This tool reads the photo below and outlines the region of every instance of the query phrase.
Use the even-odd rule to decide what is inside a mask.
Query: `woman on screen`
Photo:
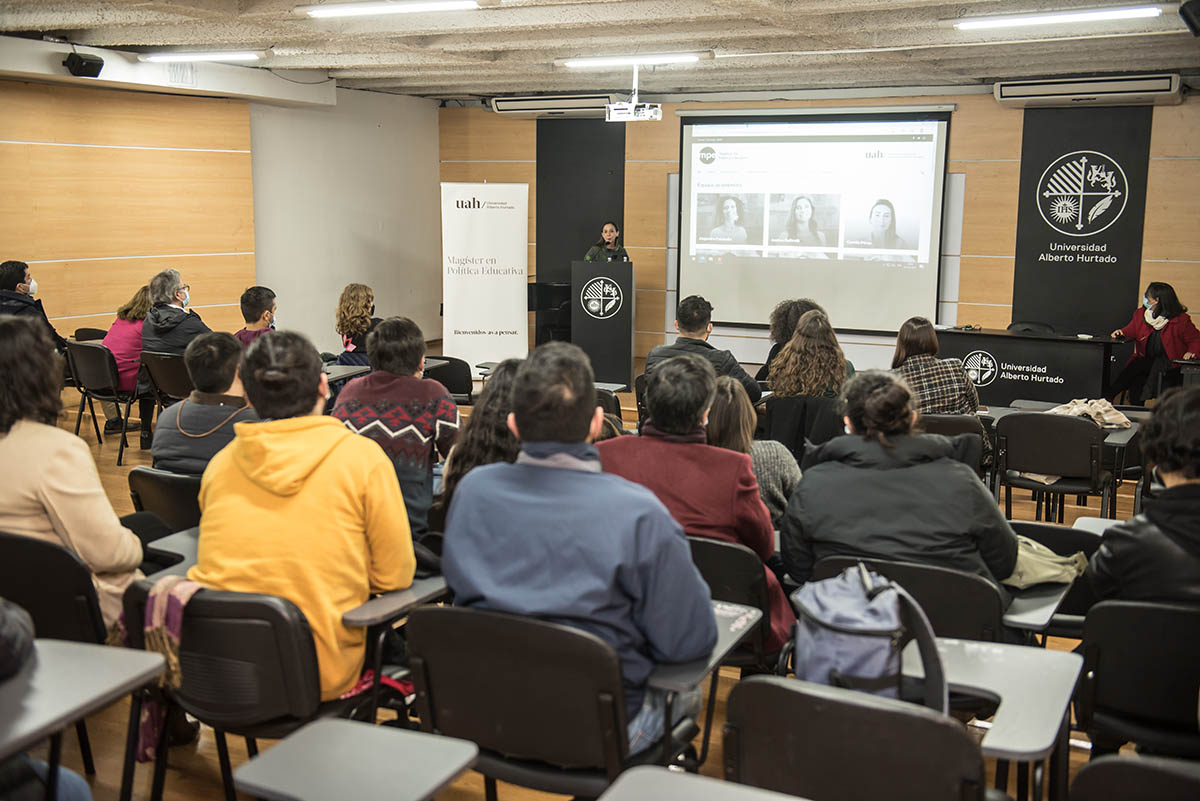
[[[842,386],[854,373],[854,366],[845,357],[828,318],[820,310],[811,310],[801,316],[791,338],[772,362],[767,380],[768,386],[777,396],[837,397]]]
[[[871,242],[871,247],[893,249],[905,249],[909,247],[902,238],[896,234],[896,213],[893,205],[889,200],[881,198],[874,203],[869,215]]]
[[[1135,351],[1110,388],[1109,398],[1113,400],[1121,391],[1128,390],[1130,404],[1141,404],[1147,399],[1157,396],[1160,376],[1168,381],[1176,377],[1168,373],[1172,368],[1171,360],[1194,359],[1200,354],[1200,334],[1171,285],[1163,282],[1150,282],[1144,294],[1143,305],[1135,311],[1130,322],[1125,326],[1112,332],[1112,338],[1134,340]]]
[[[789,218],[787,224],[787,239],[801,245],[822,246],[826,245],[826,237],[817,227],[812,199],[805,195],[798,195],[793,201]]]
[[[742,203],[738,198],[727,196],[721,199],[719,206],[722,222],[710,232],[709,238],[734,243],[743,243],[747,241],[747,233],[744,227],[739,224],[744,218]]]
[[[615,261],[629,261],[628,255],[624,248],[620,238],[620,231],[616,223],[611,221],[607,221],[602,225],[601,236],[586,253],[584,260],[588,262]]]

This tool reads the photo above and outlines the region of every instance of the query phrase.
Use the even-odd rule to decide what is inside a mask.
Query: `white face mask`
[[[849,435],[853,433],[851,427],[847,424],[845,425],[844,426],[844,433]]]
[[[38,287],[36,279],[31,279],[28,285],[28,290],[27,295],[31,297],[35,295],[37,291]]]
[[[278,312],[272,312],[272,317],[270,325],[271,328],[278,330]]]
[[[185,308],[189,306],[190,300],[190,291],[186,288],[182,290],[183,292],[183,298],[181,302],[181,306]]]

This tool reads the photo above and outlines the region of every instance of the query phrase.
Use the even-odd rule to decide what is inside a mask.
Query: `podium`
[[[633,266],[631,262],[594,262],[574,261],[571,267],[571,340],[589,356],[597,382],[632,386],[633,378],[634,331],[635,312],[634,303]]]

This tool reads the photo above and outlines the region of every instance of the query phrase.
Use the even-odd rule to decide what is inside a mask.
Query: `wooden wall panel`
[[[982,255],[1013,256],[1015,251],[1015,239],[1020,162],[952,162],[947,166],[950,172],[965,173],[965,194],[961,254],[966,255]]]
[[[1022,110],[1000,107],[991,94],[983,95],[966,95],[944,98],[925,98],[932,104],[950,102],[957,105],[957,109],[952,115],[950,126],[950,140],[948,148],[948,160],[974,160],[1021,159],[1023,116]]]
[[[997,258],[962,257],[960,261],[960,274],[958,300],[963,303],[1010,303],[1014,280],[1015,258]]]
[[[32,145],[0,144],[0,238],[18,259],[32,260],[109,257],[181,253],[249,252],[254,250],[253,203],[250,154],[246,153],[127,149],[102,149]]]
[[[665,291],[645,290],[636,290],[635,331],[660,333],[664,326],[666,303],[666,295]]]
[[[1200,320],[1200,261],[1177,261],[1173,262],[1155,261],[1142,261],[1138,293],[1142,292],[1150,282],[1159,281],[1171,284],[1184,305],[1189,307],[1193,321]],[[1139,295],[1130,299],[1130,314],[1141,299]],[[1120,326],[1129,321],[1121,320]]]
[[[957,321],[959,325],[978,325],[984,328],[1005,329],[1012,321],[1011,305],[983,305],[959,303],[957,314]]]
[[[1200,260],[1200,185],[1200,159],[1155,159],[1149,163],[1143,249],[1143,259]]]
[[[667,250],[662,247],[655,248],[647,247],[627,247],[627,251],[634,265],[634,281],[636,289],[646,289],[665,290],[667,286],[666,276]]]
[[[534,161],[536,157],[536,119],[511,118],[477,108],[446,108],[439,111],[439,148],[441,161]]]
[[[625,199],[623,239],[627,246],[665,247],[667,243],[667,232],[668,174],[678,172],[677,163],[647,162],[627,162],[625,169]]]
[[[444,182],[484,182],[529,183],[528,214],[528,242],[536,242],[535,216],[536,210],[536,164],[532,162],[447,162],[443,161],[440,166],[440,180]]]
[[[192,148],[249,151],[251,146],[246,102],[222,99],[0,81],[0,118],[4,120],[1,137],[13,141],[101,145],[125,147]]]
[[[634,350],[635,360],[644,360],[649,351],[654,347],[658,345],[664,344],[666,335],[661,333],[643,333],[639,332],[634,334]],[[639,369],[635,369],[635,373],[642,371]]]
[[[208,326],[215,331],[235,332],[244,326],[239,305],[234,304],[211,307],[197,308],[197,312]],[[85,327],[107,329],[115,319],[115,310],[112,312],[74,317],[50,317],[51,322],[62,336],[71,336],[77,329]],[[53,314],[53,309],[46,310]]]
[[[1151,159],[1160,158],[1200,157],[1200,137],[1196,136],[1200,128],[1200,103],[1191,100],[1180,105],[1172,106],[1155,106],[1153,113],[1150,153]]]

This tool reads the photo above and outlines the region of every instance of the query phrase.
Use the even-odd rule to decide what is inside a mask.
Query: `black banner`
[[[1152,107],[1025,110],[1013,297],[1013,321],[1049,322],[1059,334],[1104,334],[1124,324],[1138,301]]]

